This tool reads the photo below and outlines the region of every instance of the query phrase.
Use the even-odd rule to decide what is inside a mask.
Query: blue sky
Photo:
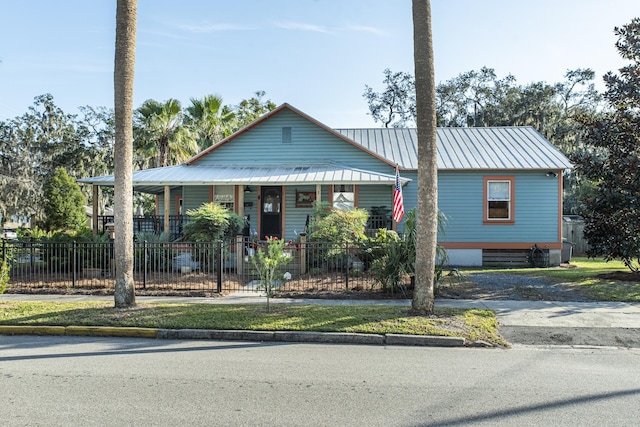
[[[382,90],[383,69],[413,72],[411,0],[181,0],[139,0],[134,106],[139,106],[144,100],[176,98],[186,106],[190,98],[212,93],[221,95],[227,104],[235,104],[261,89],[277,104],[288,102],[330,127],[378,127],[368,115],[367,103],[362,96],[366,84]],[[639,0],[431,0],[432,10],[436,79],[438,83],[483,66],[494,68],[501,78],[511,72],[522,85],[534,81],[559,82],[568,69],[594,68],[600,90],[602,74],[625,65],[615,51],[613,29],[640,15]],[[57,105],[72,114],[84,105],[113,107],[113,63],[115,36],[115,0],[0,0],[0,121],[24,114],[35,96],[51,92]]]

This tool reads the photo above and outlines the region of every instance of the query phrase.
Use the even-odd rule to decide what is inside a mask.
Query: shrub
[[[256,255],[252,257],[252,262],[258,273],[260,280],[260,284],[257,289],[264,289],[266,294],[267,302],[267,309],[270,310],[269,302],[278,284],[286,279],[290,279],[290,275],[284,276],[288,273],[282,274],[277,271],[279,268],[287,264],[290,260],[290,255],[284,252],[284,248],[288,245],[284,240],[280,240],[276,237],[267,237],[266,243],[266,247],[257,251]]]
[[[393,293],[403,291],[402,282],[409,277],[413,285],[414,283],[417,237],[416,229],[417,225],[415,208],[406,213],[404,232],[401,237],[391,230],[380,229],[375,238],[368,240],[364,253],[371,263],[371,269],[375,281],[381,285],[384,291]],[[446,251],[438,244],[437,249],[437,260],[434,287],[442,278],[442,271],[446,262]],[[443,214],[438,213],[439,231],[443,232],[446,219]]]
[[[79,186],[73,178],[69,176],[64,168],[60,167],[55,170],[53,175],[46,183],[43,190],[44,194],[44,211],[46,218],[46,225],[49,230],[76,230],[81,228],[85,224],[87,219],[85,210],[86,200]]]
[[[314,215],[314,220],[313,229],[310,235],[310,239],[316,241],[338,243],[361,243],[366,239],[365,230],[368,217],[368,213],[366,210],[358,208],[346,211],[335,209],[331,210],[328,214],[317,212]]]
[[[189,241],[200,242],[212,242],[224,239],[230,239],[241,232],[245,225],[245,219],[219,204],[215,203],[207,203],[195,210],[188,210],[187,214],[191,219],[185,224],[184,229],[185,239]]]
[[[3,260],[0,264],[0,294],[3,294],[6,290],[10,277],[9,274],[10,268],[6,261]]]
[[[313,266],[319,266],[326,263],[335,268],[343,257],[346,243],[353,249],[360,250],[366,238],[365,230],[368,217],[368,212],[363,209],[354,209],[346,211],[335,209],[330,210],[320,209],[317,207],[310,236],[310,241],[323,242],[327,243],[327,245],[315,251],[310,259]]]

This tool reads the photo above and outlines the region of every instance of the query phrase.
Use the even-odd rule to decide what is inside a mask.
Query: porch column
[[[318,204],[321,200],[321,184],[316,184],[316,201]]]
[[[164,213],[163,211],[164,216],[163,231],[169,235],[170,235],[170,229],[169,231],[170,225],[169,219],[170,211],[170,186],[166,185],[164,187]]]
[[[97,185],[93,185],[92,188],[93,195],[92,198],[92,235],[97,237],[98,233],[98,220],[99,210],[98,206],[99,192],[99,188]]]
[[[243,217],[244,209],[244,186],[240,185],[238,185],[237,187],[236,185],[237,200],[237,204],[236,213],[241,217]]]

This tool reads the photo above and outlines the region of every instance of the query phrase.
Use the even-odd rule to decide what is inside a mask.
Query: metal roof
[[[571,163],[560,151],[532,127],[480,127],[474,128],[449,127],[437,129],[437,149],[438,157],[437,164],[439,170],[504,170],[549,169],[554,170],[572,168]],[[335,131],[356,142],[365,148],[397,164],[404,169],[417,169],[417,128],[379,128],[377,129],[335,129]]]
[[[161,193],[165,185],[171,186],[192,185],[275,185],[328,183],[335,184],[393,184],[395,180],[395,175],[353,168],[333,163],[321,164],[235,165],[207,166],[188,165],[184,164],[175,166],[142,170],[133,172],[132,179],[134,188],[138,191],[153,193]],[[79,179],[81,183],[109,186],[114,186],[114,175]],[[403,184],[412,180],[405,178],[401,178]]]
[[[269,184],[276,185],[299,184],[369,184],[394,183],[395,175],[353,168],[335,163],[309,164],[304,163],[290,164],[264,165],[256,161],[238,165],[202,166],[190,162],[180,165],[133,172],[132,182],[136,191],[160,194],[166,184],[173,187],[184,185],[234,185]],[[437,128],[438,170],[559,170],[573,167],[568,159],[555,147],[532,127],[499,127],[461,128]],[[335,134],[391,164],[397,164],[404,170],[417,170],[417,130],[404,128],[379,128],[375,129],[331,129]],[[115,185],[113,175],[79,179],[81,183],[109,186]],[[401,177],[403,184],[411,180]],[[210,151],[206,150],[192,160]]]

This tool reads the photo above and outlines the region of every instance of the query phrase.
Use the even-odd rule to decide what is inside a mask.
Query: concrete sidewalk
[[[436,307],[455,308],[473,308],[493,310],[497,315],[501,332],[509,342],[527,344],[608,345],[630,347],[640,347],[640,303],[608,302],[574,302],[495,300],[460,300],[436,299]],[[196,303],[207,304],[266,304],[265,296],[254,292],[239,292],[228,296],[215,298],[189,297],[160,297],[136,296],[136,302]],[[344,300],[271,298],[271,304],[322,305],[390,305],[411,306],[411,300]],[[76,295],[1,294],[0,301],[57,301],[62,302],[85,301],[113,301],[113,296]],[[311,340],[327,342],[326,338],[304,334],[297,337],[296,341],[307,336]],[[347,336],[347,340],[336,334],[336,342],[357,342]],[[179,336],[169,334],[174,338],[188,338],[184,334]],[[214,339],[221,339],[220,334],[210,336]],[[382,337],[381,343],[387,343]],[[443,343],[448,346],[452,343]]]

